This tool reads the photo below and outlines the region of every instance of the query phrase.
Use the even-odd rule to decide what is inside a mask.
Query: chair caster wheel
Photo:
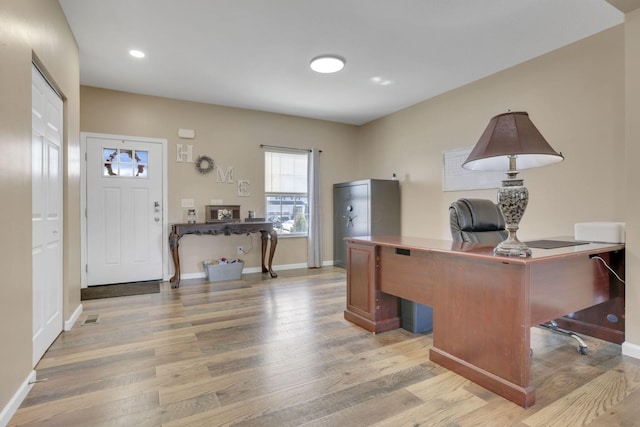
[[[586,355],[590,352],[589,351],[588,347],[579,346],[578,345],[577,350],[581,355]]]

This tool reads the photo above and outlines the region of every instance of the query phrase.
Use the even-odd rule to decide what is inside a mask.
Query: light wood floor
[[[591,351],[587,357],[578,354],[572,341],[536,328],[532,329],[532,371],[538,403],[527,411],[429,361],[428,352],[433,340],[430,334],[414,334],[402,329],[374,335],[342,319],[345,306],[345,269],[330,268],[281,271],[275,280],[260,274],[245,274],[242,280],[212,284],[199,280],[186,280],[176,291],[164,282],[160,294],[83,301],[84,311],[77,325],[59,337],[36,368],[39,380],[11,421],[10,425],[49,426],[428,426],[640,426],[640,361],[622,356],[620,346],[585,337]],[[99,313],[99,323],[79,325],[85,318]]]

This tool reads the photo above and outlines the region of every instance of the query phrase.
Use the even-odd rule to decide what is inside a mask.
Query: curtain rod
[[[297,148],[291,147],[277,146],[261,144],[260,145],[261,148],[270,148],[283,150],[292,151],[301,151],[310,152],[313,150],[309,149]],[[323,150],[319,150],[320,153]]]

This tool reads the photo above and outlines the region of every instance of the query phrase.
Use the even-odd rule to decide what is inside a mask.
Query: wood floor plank
[[[155,391],[155,380],[151,379],[134,383],[71,396],[59,397],[52,401],[44,402],[29,406],[21,406],[8,425],[44,425],[73,426],[90,425],[91,418],[74,422],[68,420],[77,418],[73,415],[82,412],[92,416],[92,418],[98,420],[111,417],[113,410],[121,405],[125,411],[131,399],[135,400],[138,396],[149,393],[157,398],[157,391]],[[46,383],[38,383],[37,386]]]
[[[358,384],[374,380],[379,377],[379,373],[367,368],[365,363],[362,363],[362,359],[358,359],[357,363],[350,367],[345,365],[346,372],[329,376],[321,377],[313,381],[296,381],[296,385],[290,387],[286,386],[268,393],[263,393],[253,397],[245,396],[245,400],[229,403],[216,410],[194,416],[169,424],[174,426],[187,425],[204,425],[212,420],[224,425],[233,421],[238,421],[259,416],[265,412],[276,411],[280,408],[287,408],[300,403],[316,399],[329,394],[348,389]]]
[[[92,373],[89,376],[86,371],[75,373],[71,376],[67,375],[60,377],[53,378],[49,377],[42,377],[48,382],[48,388],[40,387],[33,391],[23,402],[23,407],[28,407],[57,400],[61,396],[77,396],[100,390],[107,390],[139,382],[155,379],[155,367],[146,365],[136,367],[129,365],[129,371],[124,373],[120,372],[116,373],[102,371],[98,374]]]
[[[8,425],[13,426],[166,426],[387,426],[505,426],[522,427],[544,425],[583,426],[638,425],[636,412],[640,404],[640,361],[622,356],[620,346],[585,336],[591,352],[586,357],[578,354],[572,341],[538,328],[532,328],[532,378],[537,391],[537,402],[532,408],[524,409],[430,361],[431,333],[417,334],[401,329],[375,335],[345,320],[346,280],[345,269],[326,267],[318,269],[285,270],[276,279],[261,273],[244,274],[240,280],[210,283],[200,279],[183,280],[178,290],[163,282],[158,294],[83,301],[84,312],[75,327],[61,334],[36,367],[37,377],[48,381],[36,383]],[[98,323],[79,326],[88,315],[99,315]]]
[[[384,419],[370,426],[372,427],[403,427],[426,426],[458,426],[457,418],[485,404],[483,401],[474,396],[468,396],[468,398],[453,405],[447,403],[436,399],[432,399],[419,406],[414,407],[387,419]]]
[[[191,415],[207,411],[220,406],[220,403],[215,392],[213,391],[202,390],[202,392],[184,399],[163,403],[162,420],[162,425],[173,420],[178,420]]]
[[[199,396],[207,394],[218,389],[218,387],[215,379],[208,377],[198,379],[183,383],[171,384],[163,386],[159,386],[159,397],[161,406],[167,405],[186,400],[196,398]],[[216,395],[216,400],[218,400]]]
[[[553,402],[530,417],[523,420],[526,425],[532,426],[554,426],[587,425],[623,400],[628,396],[640,389],[640,363],[626,363],[620,365],[615,369],[606,372],[570,393],[564,398]]]
[[[426,370],[414,367],[402,371],[380,377],[374,380],[357,384],[352,387],[332,393],[278,411],[274,411],[236,424],[240,426],[297,426],[309,421],[335,413],[346,408],[350,408],[356,404],[389,394],[421,380],[428,374]]]
[[[598,417],[596,422],[592,423],[598,427],[636,427],[640,426],[640,390],[636,390],[628,395],[618,404],[609,408],[606,413]]]
[[[47,359],[42,359],[36,368],[39,369],[47,369],[53,367],[81,363],[87,360],[93,360],[102,359],[107,356],[120,357],[125,354],[142,352],[149,349],[153,349],[154,345],[162,344],[163,345],[181,345],[188,344],[194,341],[196,337],[190,336],[180,336],[173,340],[139,340],[135,342],[104,347],[87,351],[80,351],[61,356],[53,356]]]
[[[424,403],[421,399],[410,393],[405,390],[399,390],[383,396],[378,396],[369,400],[363,404],[357,404],[337,412],[332,413],[326,416],[312,420],[301,425],[305,427],[355,426],[372,426],[381,420],[387,419]]]
[[[529,409],[525,410],[514,403],[501,398],[498,399],[492,398],[484,401],[486,404],[461,416],[456,418],[456,425],[459,427],[494,427],[499,426],[522,427],[526,427],[520,420],[525,413],[531,413],[534,409]]]

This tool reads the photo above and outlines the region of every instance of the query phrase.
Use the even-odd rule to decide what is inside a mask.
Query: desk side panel
[[[530,270],[532,287],[531,296],[531,324],[535,325],[555,319],[576,311],[584,309],[601,303],[610,299],[609,280],[608,270],[597,260],[585,253],[581,255],[554,258],[543,263],[530,263]]]
[[[385,293],[393,295],[422,304],[433,306],[433,295],[435,284],[435,270],[433,264],[433,252],[410,250],[398,251],[392,247],[381,247],[379,251],[380,263],[380,290]]]
[[[530,338],[530,329],[528,320],[529,284],[525,276],[525,269],[522,264],[484,260],[470,257],[448,256],[444,254],[434,254],[434,263],[439,271],[441,284],[436,287],[434,297],[434,338],[433,345],[441,355],[450,355],[450,360],[459,366],[455,361],[460,360],[478,368],[478,373],[485,372],[503,379],[506,384],[511,384],[517,394],[529,388]],[[480,374],[475,382],[505,396],[504,390],[496,390],[494,381],[487,376],[485,382]]]
[[[348,262],[347,277],[347,309],[352,312],[373,321],[375,318],[375,286],[376,280],[375,257],[376,248],[374,246],[355,244],[349,244],[347,250],[347,258]]]
[[[398,307],[399,303],[397,297],[381,292],[379,288],[378,271],[378,247],[370,245],[347,242],[347,306],[344,314],[344,318],[372,332],[382,332],[399,328],[400,320]]]

